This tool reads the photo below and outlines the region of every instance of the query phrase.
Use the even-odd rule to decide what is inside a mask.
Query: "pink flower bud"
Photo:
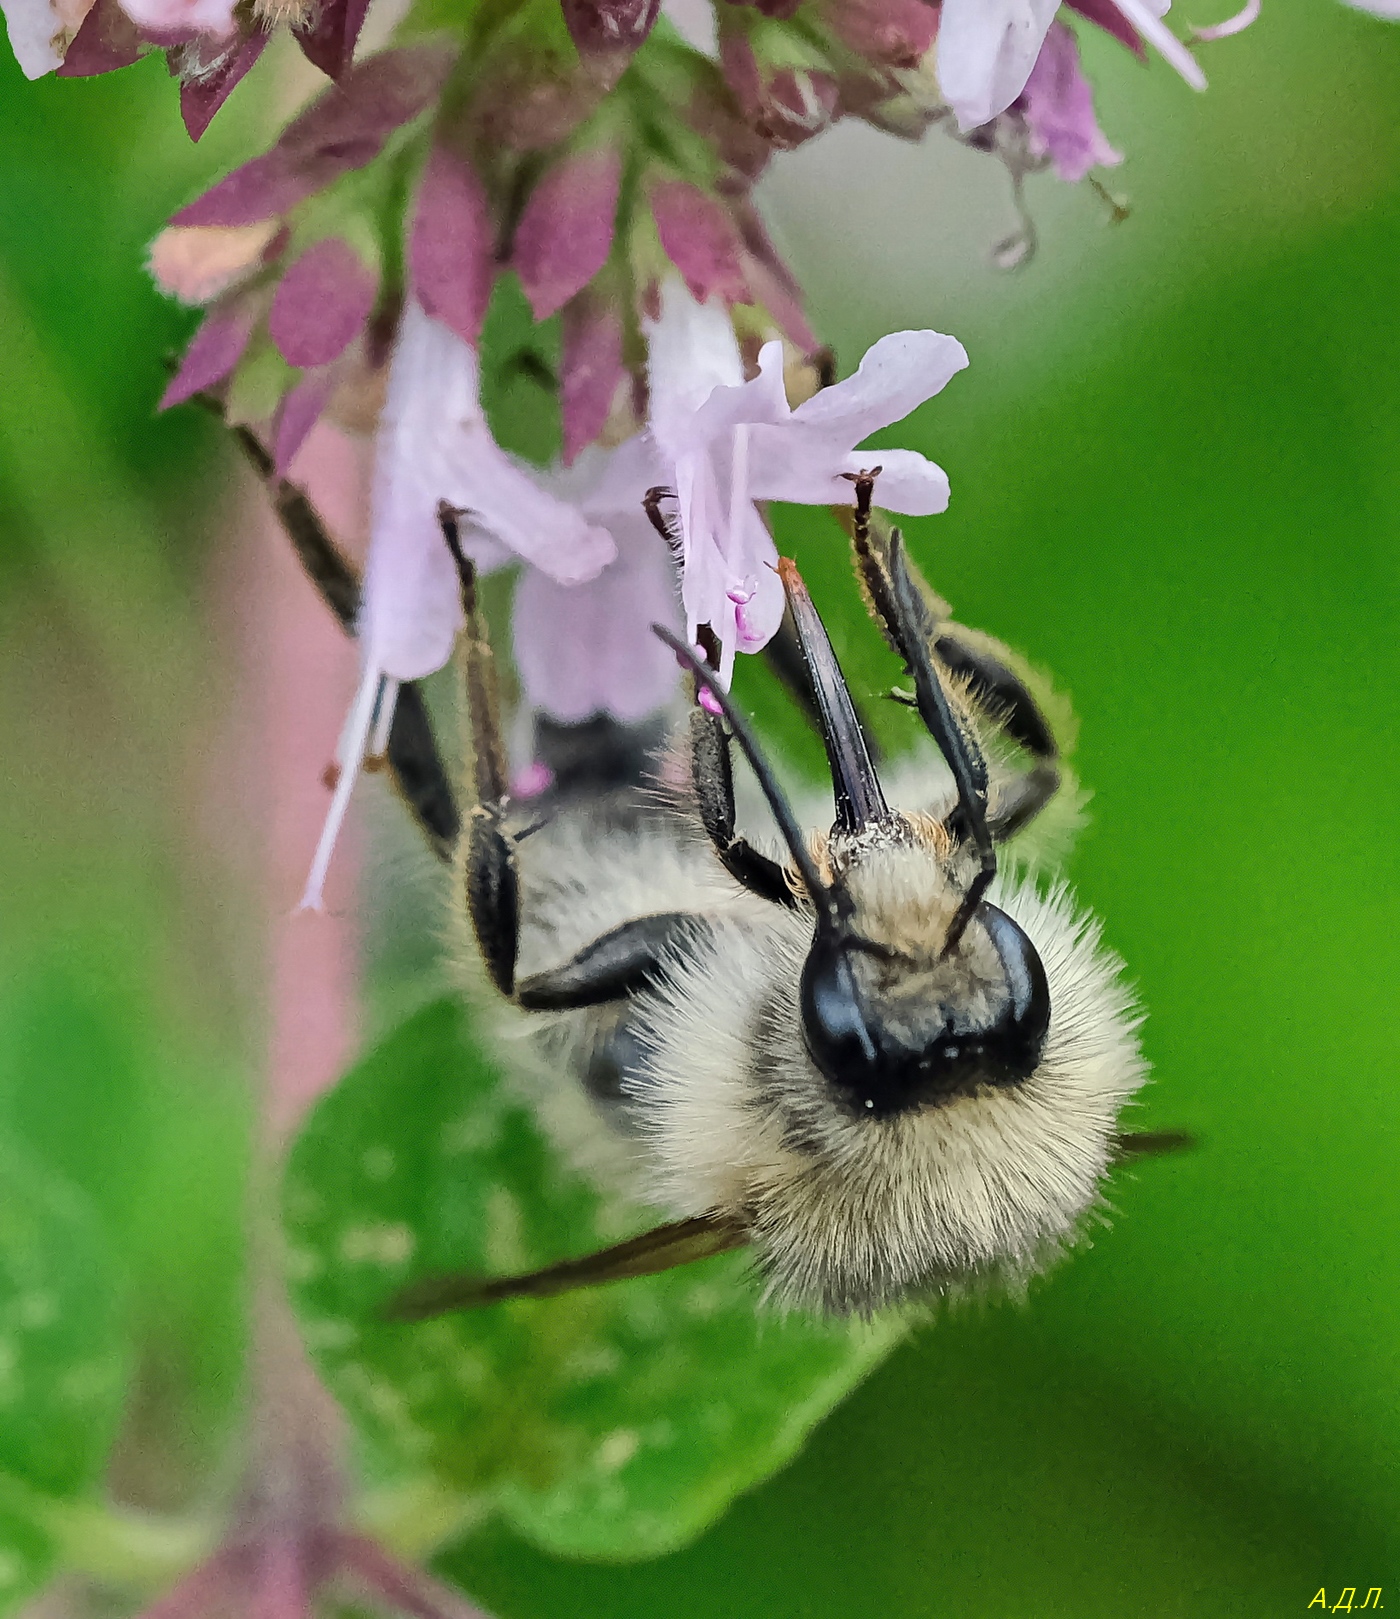
[[[719,199],[684,181],[659,181],[650,186],[649,199],[663,251],[680,272],[696,302],[703,303],[716,294],[729,303],[744,301],[748,293],[741,263],[742,243],[730,213]]]
[[[564,306],[560,394],[564,462],[570,466],[581,451],[598,438],[610,414],[619,386],[626,375],[622,351],[623,336],[621,311],[616,301],[588,288]]]
[[[340,79],[352,61],[355,47],[367,13],[369,0],[323,0],[310,25],[293,29],[293,35],[306,58],[333,80]]]
[[[79,77],[94,76],[133,65],[140,57],[145,46],[140,31],[115,0],[96,0],[82,22],[56,71],[58,77]]]
[[[937,33],[940,12],[924,0],[826,0],[821,9],[822,18],[835,37],[852,51],[882,66],[899,69],[916,68],[929,50]]]
[[[289,364],[302,368],[322,366],[337,358],[363,330],[378,294],[378,278],[342,237],[332,236],[317,242],[294,262],[278,285],[267,321],[272,339]]]
[[[236,366],[246,347],[256,320],[256,306],[247,300],[211,311],[187,349],[177,372],[165,391],[158,408],[163,410],[184,402],[200,392],[223,380]]]
[[[1141,58],[1145,58],[1146,51],[1141,37],[1113,0],[1064,0],[1069,7],[1117,39]]]
[[[586,68],[607,90],[613,87],[635,51],[647,38],[659,14],[661,0],[561,0],[562,13],[570,35]]]
[[[604,147],[568,155],[548,170],[532,191],[516,230],[511,258],[537,321],[547,318],[584,287],[603,266],[612,245],[621,173],[621,157],[613,147]]]
[[[471,164],[445,147],[436,144],[430,153],[418,196],[408,248],[410,285],[423,309],[469,344],[476,345],[484,321],[495,270],[494,235],[487,196]]]
[[[162,292],[189,305],[206,305],[265,262],[281,231],[275,220],[242,227],[168,227],[157,237],[151,249],[147,267]]]
[[[791,150],[822,131],[831,121],[839,98],[835,75],[810,67],[778,66],[764,62],[755,47],[755,37],[722,29],[719,58],[726,78],[750,124],[763,139],[780,150]]]
[[[270,36],[267,31],[259,29],[246,37],[210,72],[182,83],[180,93],[181,115],[191,140],[198,141],[231,92],[258,60]]]
[[[344,174],[367,164],[378,154],[389,135],[435,101],[455,61],[455,49],[432,43],[381,52],[352,67],[339,83],[330,85],[282,134],[269,152],[244,164],[174,216],[172,223],[183,225],[243,225],[282,214]]]
[[[332,367],[327,366],[306,373],[283,397],[274,416],[272,437],[275,471],[278,476],[285,476],[290,469],[291,463],[325,410],[335,385]]]

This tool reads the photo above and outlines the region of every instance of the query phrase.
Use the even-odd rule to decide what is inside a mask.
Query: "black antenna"
[[[662,625],[652,624],[652,630],[677,656],[709,693],[721,711],[752,768],[818,914],[820,927],[833,928],[844,919],[845,904],[841,890],[830,888],[822,882],[811,854],[788,802],[748,725],[719,681],[717,672],[700,659],[692,648]]]

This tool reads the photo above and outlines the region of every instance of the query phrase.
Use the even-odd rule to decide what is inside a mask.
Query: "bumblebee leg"
[[[512,996],[519,935],[519,892],[514,839],[504,830],[509,778],[501,730],[494,660],[477,599],[474,567],[461,548],[457,511],[444,501],[438,506],[438,520],[459,572],[464,627],[458,650],[469,728],[474,801],[466,833],[464,883],[468,912],[489,974],[502,996]]]
[[[666,955],[691,948],[710,931],[705,918],[689,912],[667,912],[635,918],[600,936],[561,966],[532,976],[517,985],[516,1000],[524,1009],[559,1011],[591,1007],[630,996],[664,975]]]
[[[720,719],[696,707],[690,716],[692,776],[702,823],[723,865],[745,889],[772,902],[792,906],[799,902],[781,865],[758,851],[735,832],[736,815],[729,738]]]
[[[960,682],[962,702],[955,708],[944,693],[949,727],[938,714],[932,724],[921,702],[915,703],[958,780],[963,821],[967,823],[969,798],[949,747],[966,755],[974,788],[980,762],[982,815],[993,843],[1004,842],[1025,827],[1049,802],[1061,786],[1058,745],[1047,719],[1024,681],[983,637],[949,622],[947,604],[930,592],[908,562],[897,528],[886,539],[873,532],[871,509],[875,475],[855,477],[856,503],[851,526],[857,573],[866,597],[891,646],[914,674],[918,657],[939,669],[938,688],[948,680]],[[979,729],[1004,732],[1036,761],[1030,771],[1000,786],[994,807],[988,806]]]
[[[399,792],[440,860],[450,861],[461,830],[461,819],[420,690],[414,683],[401,684],[386,749],[391,775]],[[360,581],[354,566],[335,543],[305,493],[275,474],[273,461],[257,438],[245,428],[235,427],[233,433],[256,472],[266,483],[276,514],[310,580],[347,634],[354,636],[361,596]]]

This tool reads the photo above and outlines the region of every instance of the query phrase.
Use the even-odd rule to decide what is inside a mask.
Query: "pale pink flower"
[[[1057,11],[1059,0],[943,0],[937,43],[937,69],[940,88],[964,132],[983,125],[1003,111],[1022,94]],[[1189,49],[1161,21],[1170,0],[1111,0],[1116,9],[1136,33],[1153,45],[1190,86],[1204,90],[1207,80]]]
[[[379,433],[371,507],[371,536],[359,624],[362,679],[337,751],[340,777],[301,904],[318,909],[324,877],[360,763],[373,739],[376,752],[387,735],[399,682],[423,677],[447,663],[461,620],[458,579],[436,518],[442,499],[468,513],[463,539],[467,550],[483,571],[519,556],[563,584],[577,584],[593,578],[615,557],[618,548],[607,530],[590,524],[577,509],[543,490],[493,439],[479,401],[477,357],[472,347],[410,299],[403,314]]]
[[[737,341],[722,303],[698,303],[674,277],[661,287],[659,318],[646,323],[650,352],[651,432],[676,492],[682,553],[682,597],[689,639],[706,623],[722,645],[721,678],[728,682],[736,651],[756,652],[773,636],[782,617],[783,599],[774,544],[754,502],[773,499],[805,504],[852,504],[855,493],[847,475],[881,465],[876,497],[883,508],[922,516],[944,510],[950,497],[943,470],[914,451],[854,451],[860,441],[908,415],[968,363],[966,353],[956,339],[931,331],[900,332],[883,338],[868,351],[856,375],[822,391],[792,411],[785,396],[782,343],[768,342],[760,352],[758,377],[745,382]]]
[[[1110,145],[1097,124],[1090,85],[1082,72],[1077,45],[1069,29],[1056,22],[1050,29],[1021,99],[1033,156],[1049,156],[1060,178],[1071,183],[1080,181],[1096,165],[1112,166],[1122,161],[1121,154]]]
[[[1344,2],[1356,9],[1368,12],[1378,17],[1388,20],[1400,20],[1400,0],[1344,0]]]
[[[512,614],[514,660],[528,704],[565,723],[577,723],[603,713],[632,724],[666,704],[676,687],[679,673],[674,655],[650,631],[655,622],[680,630],[676,568],[667,546],[644,515],[642,498],[665,475],[659,457],[645,435],[638,435],[611,452],[595,447],[586,450],[567,473],[557,473],[545,480],[550,491],[573,502],[586,520],[606,526],[617,544],[617,557],[591,581],[575,586],[561,585],[537,568],[526,568],[517,587]]]

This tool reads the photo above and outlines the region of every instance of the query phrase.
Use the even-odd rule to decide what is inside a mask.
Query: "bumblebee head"
[[[952,951],[941,949],[947,927],[927,926],[923,939],[898,946],[882,941],[881,915],[869,915],[870,928],[860,926],[867,908],[856,906],[848,928],[818,931],[801,973],[799,993],[802,1034],[812,1061],[852,1108],[878,1118],[942,1103],[985,1086],[1008,1088],[1020,1085],[1034,1072],[1043,1052],[1051,1015],[1050,988],[1039,954],[1021,927],[1004,910],[981,901]],[[908,864],[897,852],[884,860],[882,876],[919,892],[899,868]]]

